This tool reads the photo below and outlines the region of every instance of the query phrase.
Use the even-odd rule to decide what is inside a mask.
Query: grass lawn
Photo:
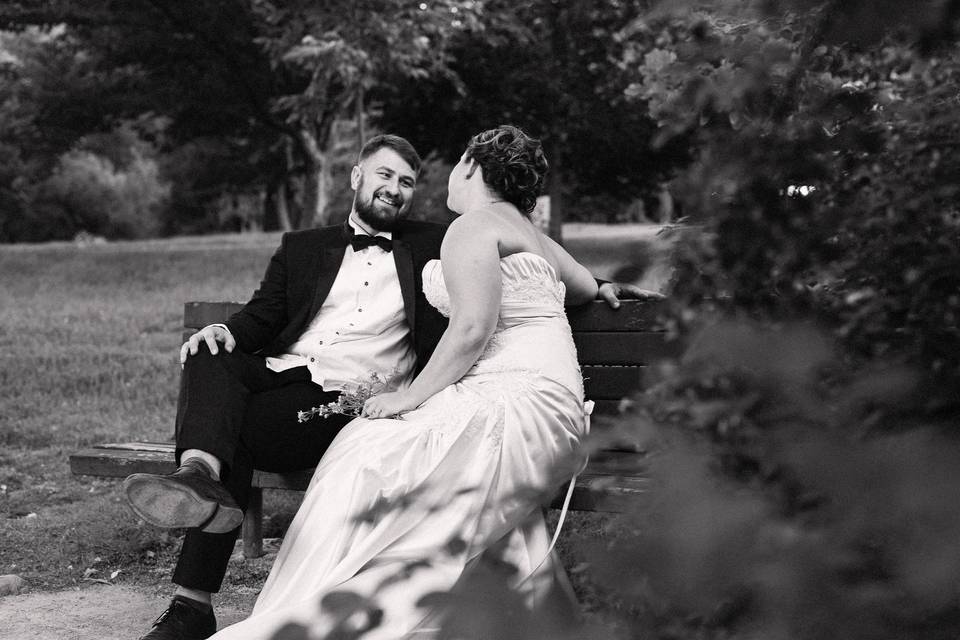
[[[128,580],[158,580],[155,569],[165,574],[178,543],[172,536],[139,523],[121,500],[117,481],[70,476],[67,455],[79,447],[101,442],[136,439],[158,441],[171,438],[179,367],[177,360],[183,301],[194,299],[247,299],[258,282],[278,237],[261,235],[81,246],[66,244],[0,247],[0,386],[0,572],[24,576],[32,589],[55,589],[99,579]]]
[[[279,234],[252,234],[80,246],[68,243],[28,246],[0,246],[0,548],[0,574],[22,575],[32,590],[57,590],[96,581],[166,586],[179,543],[179,536],[140,523],[121,499],[118,480],[71,476],[67,456],[77,448],[102,442],[133,440],[162,441],[172,438],[179,365],[177,360],[184,300],[247,300],[279,240]],[[622,267],[642,281],[646,258],[630,267],[638,242],[649,242],[650,229],[592,240],[592,229],[577,227],[568,234],[568,246],[599,275],[609,276]],[[574,514],[573,525],[564,538],[568,567],[580,564],[574,550],[577,538],[601,535],[602,518],[589,514]],[[279,535],[297,505],[291,496],[268,495],[266,535]],[[258,587],[265,575],[265,567],[250,562],[229,574],[226,589]],[[586,600],[597,602],[584,582],[578,586]]]

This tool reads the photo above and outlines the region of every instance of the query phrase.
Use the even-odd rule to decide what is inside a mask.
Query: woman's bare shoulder
[[[457,218],[450,225],[444,238],[444,244],[469,242],[471,243],[478,242],[482,243],[498,241],[502,233],[496,221],[488,219],[480,215],[465,215]]]

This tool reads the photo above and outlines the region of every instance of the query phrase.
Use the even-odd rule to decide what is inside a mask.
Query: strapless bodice
[[[501,323],[514,317],[524,318],[539,315],[551,317],[563,313],[565,287],[548,261],[539,255],[528,252],[519,252],[503,257],[500,261],[502,289],[500,316]],[[423,274],[424,293],[428,301],[445,316],[449,317],[450,301],[445,286],[440,260],[431,260],[425,266]]]
[[[500,265],[502,289],[497,326],[481,356],[468,375],[526,371],[554,379],[582,399],[582,382],[571,333],[564,310],[565,287],[552,265],[544,258],[531,252],[519,252],[501,258]],[[423,287],[426,299],[446,317],[450,315],[450,299],[445,286],[440,260],[432,260],[425,265],[423,272]]]

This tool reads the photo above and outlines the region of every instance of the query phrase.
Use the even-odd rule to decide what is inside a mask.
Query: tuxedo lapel
[[[408,324],[413,332],[416,326],[416,284],[412,252],[409,244],[403,238],[398,238],[395,233],[393,240],[393,254],[404,305],[405,312]]]
[[[338,242],[330,246],[323,247],[320,251],[313,300],[307,317],[311,319],[315,317],[330,291],[339,271],[345,251],[345,243]]]

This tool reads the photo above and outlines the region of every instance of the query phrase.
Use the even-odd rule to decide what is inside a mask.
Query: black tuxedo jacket
[[[262,282],[248,303],[225,323],[242,351],[269,356],[281,354],[301,336],[324,302],[338,273],[348,241],[343,224],[283,234],[280,246],[270,260]],[[446,227],[439,224],[406,220],[393,234],[393,251],[407,319],[414,344],[418,371],[426,364],[446,326],[446,319],[425,300],[422,285],[422,269],[428,260],[439,258],[441,243]]]

